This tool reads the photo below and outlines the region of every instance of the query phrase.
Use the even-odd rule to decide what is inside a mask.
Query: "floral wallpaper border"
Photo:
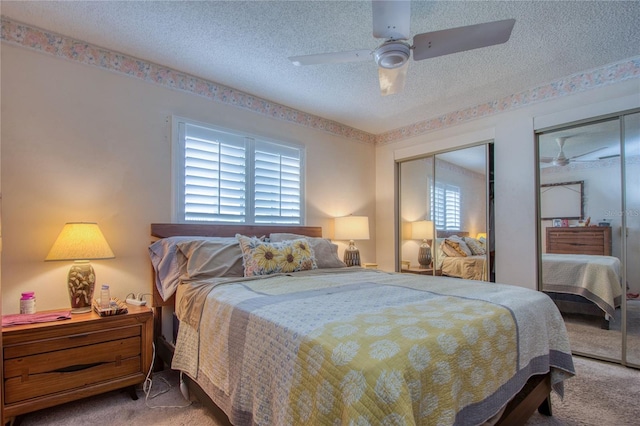
[[[217,83],[166,67],[27,25],[2,17],[1,40],[7,43],[129,76],[170,88],[207,98],[213,101],[247,110],[282,121],[301,125],[357,141],[379,145],[392,143],[456,125],[479,118],[485,117],[541,102],[631,79],[640,77],[640,57],[632,58],[587,71],[578,73],[550,83],[482,104],[449,113],[376,135],[359,130],[340,123],[297,110]]]

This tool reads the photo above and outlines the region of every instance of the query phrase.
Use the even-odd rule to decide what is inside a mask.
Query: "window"
[[[461,197],[460,188],[453,185],[441,183],[437,183],[431,187],[431,194],[433,218],[437,229],[446,230],[460,230],[461,207]]]
[[[303,170],[304,160],[302,147],[264,139],[174,117],[174,153],[173,157],[175,214],[179,222],[213,222],[259,224],[267,223],[290,224],[302,224],[303,210]]]

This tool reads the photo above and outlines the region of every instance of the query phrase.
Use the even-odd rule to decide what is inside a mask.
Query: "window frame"
[[[237,129],[230,129],[213,124],[194,120],[179,116],[171,116],[171,194],[172,204],[171,213],[172,221],[178,223],[268,225],[306,225],[306,147],[302,144],[289,141],[277,140],[254,134]],[[198,126],[219,133],[229,134],[234,140],[243,139],[245,148],[245,210],[244,221],[206,220],[186,220],[185,215],[185,147],[186,125]],[[264,143],[275,145],[273,152],[293,149],[299,153],[300,191],[299,199],[300,211],[298,221],[284,222],[278,221],[274,222],[256,221],[255,200],[255,158],[256,146],[264,146]]]

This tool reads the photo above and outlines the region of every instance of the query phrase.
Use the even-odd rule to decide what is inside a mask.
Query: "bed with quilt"
[[[180,322],[171,365],[189,376],[195,384],[236,425],[403,424],[516,424],[524,421],[539,406],[548,408],[548,394],[552,388],[562,394],[563,380],[575,374],[563,320],[553,302],[542,293],[513,286],[419,275],[392,273],[356,267],[346,268],[337,255],[337,246],[320,237],[321,228],[297,227],[286,230],[262,227],[186,226],[152,224],[152,235],[163,238],[149,247],[155,273],[154,291],[158,308],[175,296],[175,312]],[[194,237],[194,232],[206,236],[223,235],[219,237]]]
[[[614,317],[616,308],[620,306],[622,300],[621,265],[620,261],[617,257],[582,254],[562,254],[544,253],[542,257],[542,290],[549,295],[558,306],[561,312],[567,313],[592,315],[602,319],[601,324],[602,328],[608,329],[610,320]]]
[[[436,269],[444,276],[467,279],[488,281],[487,255],[484,240],[479,240],[468,236],[468,232],[457,232],[445,237],[440,237],[444,231],[438,231],[439,238],[436,239],[437,250],[436,251]]]

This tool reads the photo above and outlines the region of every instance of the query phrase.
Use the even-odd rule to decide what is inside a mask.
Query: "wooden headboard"
[[[611,256],[612,248],[612,244],[611,227],[546,227],[546,253],[569,254],[582,254]]]
[[[151,225],[151,234],[153,237],[162,238],[174,236],[206,236],[233,237],[237,234],[252,236],[257,236],[268,235],[271,233],[292,233],[314,237],[322,237],[322,228],[313,226],[277,225],[230,225],[208,224],[188,224],[166,223],[155,223]]]
[[[436,230],[437,238],[447,238],[452,236],[455,235],[462,237],[469,236],[469,232],[465,231],[461,231],[441,230]]]

